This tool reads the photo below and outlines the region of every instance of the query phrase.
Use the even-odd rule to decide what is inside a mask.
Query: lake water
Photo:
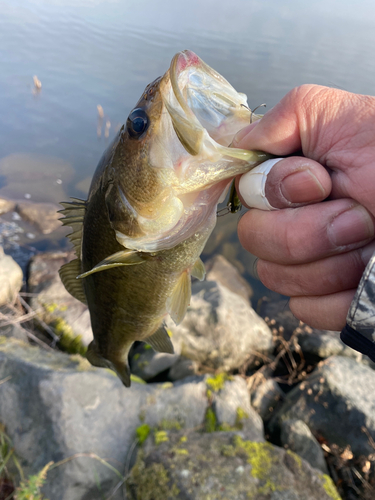
[[[319,0],[312,2],[269,0],[234,0],[225,2],[220,0],[191,0],[187,2],[138,0],[0,0],[0,196],[21,197],[28,195],[36,201],[60,201],[71,196],[84,197],[92,174],[102,153],[138,99],[145,85],[166,71],[173,54],[188,47],[229,80],[236,89],[247,94],[251,109],[265,101],[269,109],[291,88],[303,83],[316,83],[365,94],[374,94],[375,70],[373,51],[375,44],[375,6],[372,0],[345,2],[337,0]],[[207,247],[206,256],[214,252],[224,253],[250,280],[252,258],[244,252],[236,241],[237,215],[220,218],[217,229]],[[61,237],[38,238],[34,243],[36,249],[54,248],[65,244]],[[97,104],[102,105],[105,115],[103,122],[98,123]],[[32,81],[35,74],[42,83],[41,91],[36,91]]]

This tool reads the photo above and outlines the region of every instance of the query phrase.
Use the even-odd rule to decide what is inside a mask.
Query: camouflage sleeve
[[[369,262],[363,274],[355,296],[351,304],[347,317],[347,321],[346,325],[342,331],[340,336],[342,341],[354,349],[368,356],[371,360],[375,362],[375,252]]]

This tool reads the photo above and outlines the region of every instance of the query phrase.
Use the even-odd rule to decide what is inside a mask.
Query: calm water
[[[166,71],[174,53],[188,47],[228,79],[236,89],[247,94],[250,108],[264,102],[271,108],[290,88],[303,83],[318,83],[359,93],[374,94],[375,68],[373,49],[375,45],[375,7],[372,0],[360,0],[354,3],[337,0],[318,0],[308,5],[301,1],[257,0],[191,0],[187,2],[139,0],[0,0],[0,195],[21,198],[26,194],[36,201],[59,201],[70,196],[84,196],[90,178],[103,151],[138,99],[145,85]],[[216,251],[222,252],[250,277],[251,258],[235,243],[236,217],[220,219],[219,226],[208,246],[206,254]],[[61,245],[61,236],[35,239],[35,248],[41,249]],[[37,75],[43,85],[39,92],[34,90],[33,75]],[[98,123],[97,104],[103,107],[105,115],[103,123]]]

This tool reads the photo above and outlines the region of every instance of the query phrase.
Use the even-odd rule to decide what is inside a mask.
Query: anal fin
[[[198,258],[193,267],[191,271],[191,275],[201,281],[203,281],[205,277],[206,273],[205,267],[204,264],[200,258]]]
[[[85,304],[87,304],[86,298],[82,282],[77,281],[76,277],[81,271],[81,263],[80,259],[76,259],[64,265],[60,268],[59,273],[60,277],[67,291],[75,298]]]
[[[90,270],[77,276],[77,279],[81,279],[86,277],[97,272],[103,271],[112,268],[122,266],[140,264],[146,261],[141,257],[137,251],[133,250],[126,249],[115,253],[103,260],[95,266]]]
[[[174,348],[169,336],[164,326],[161,326],[154,334],[144,340],[156,351],[170,354],[174,354]]]
[[[189,271],[184,271],[181,275],[172,293],[167,300],[167,311],[177,326],[181,322],[185,315],[188,306],[190,302],[191,294],[191,279]]]

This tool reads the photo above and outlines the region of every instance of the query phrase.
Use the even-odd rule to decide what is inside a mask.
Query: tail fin
[[[130,368],[128,362],[128,353],[130,346],[127,350],[125,356],[123,353],[123,359],[118,358],[110,360],[101,355],[98,351],[97,346],[93,340],[88,347],[87,351],[86,356],[89,362],[94,366],[108,368],[116,372],[116,373],[122,382],[126,387],[130,387],[131,383],[130,372]]]

